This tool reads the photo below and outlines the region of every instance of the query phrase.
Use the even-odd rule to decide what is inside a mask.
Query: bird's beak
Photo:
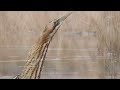
[[[56,22],[61,23],[69,17],[72,13],[72,12],[69,13],[56,20]]]
[[[72,13],[71,11],[70,13],[68,13],[60,18],[54,21],[54,24],[57,29],[59,29],[62,24]]]
[[[55,32],[59,29],[62,24],[72,13],[71,11],[70,13],[68,13],[60,18],[59,19],[55,19],[53,22],[54,24],[53,29]]]

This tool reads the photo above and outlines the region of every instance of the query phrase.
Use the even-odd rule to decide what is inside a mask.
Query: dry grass
[[[97,32],[98,46],[97,45],[98,50],[98,55],[102,55],[104,58],[104,65],[105,73],[104,77],[107,73],[112,77],[110,78],[115,78],[117,71],[116,67],[118,66],[115,66],[117,62],[117,65],[120,59],[120,38],[119,40],[120,36],[120,12],[103,12],[101,16],[101,20],[100,22],[96,22],[93,18],[91,21],[91,22],[93,26],[94,28],[95,26],[94,30],[95,28]]]

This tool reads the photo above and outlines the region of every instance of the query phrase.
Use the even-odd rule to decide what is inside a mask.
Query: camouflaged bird
[[[45,59],[48,48],[49,45],[56,32],[57,32],[60,27],[65,19],[72,14],[70,13],[67,14],[60,18],[51,22],[47,25],[46,26],[40,37],[32,48],[28,56],[28,57],[27,61],[28,60],[24,67],[23,71],[18,75],[12,79],[40,79],[40,77],[42,69]]]

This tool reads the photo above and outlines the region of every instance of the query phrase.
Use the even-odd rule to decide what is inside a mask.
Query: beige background
[[[110,74],[105,74],[104,63],[104,62],[97,54],[97,40],[95,34],[96,30],[91,25],[91,19],[93,19],[98,22],[101,23],[101,18],[103,18],[103,13],[105,12],[89,11],[74,11],[72,15],[66,20],[60,29],[55,36],[50,45],[49,49],[44,66],[42,73],[42,77],[40,78],[112,78]],[[9,78],[8,76],[12,77],[19,73],[22,69],[25,63],[28,51],[40,35],[46,24],[50,21],[60,17],[69,12],[65,11],[14,11],[1,11],[0,14],[0,74],[1,78],[4,76],[6,76],[5,78]],[[119,73],[117,77],[115,78],[119,78]],[[118,12],[111,12],[114,13],[120,13]],[[89,31],[89,36],[88,34]]]

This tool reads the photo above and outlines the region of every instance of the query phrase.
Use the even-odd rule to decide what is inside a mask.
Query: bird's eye
[[[54,22],[55,27],[57,24],[57,22]]]
[[[54,24],[56,27],[59,23],[59,21],[55,21]]]

